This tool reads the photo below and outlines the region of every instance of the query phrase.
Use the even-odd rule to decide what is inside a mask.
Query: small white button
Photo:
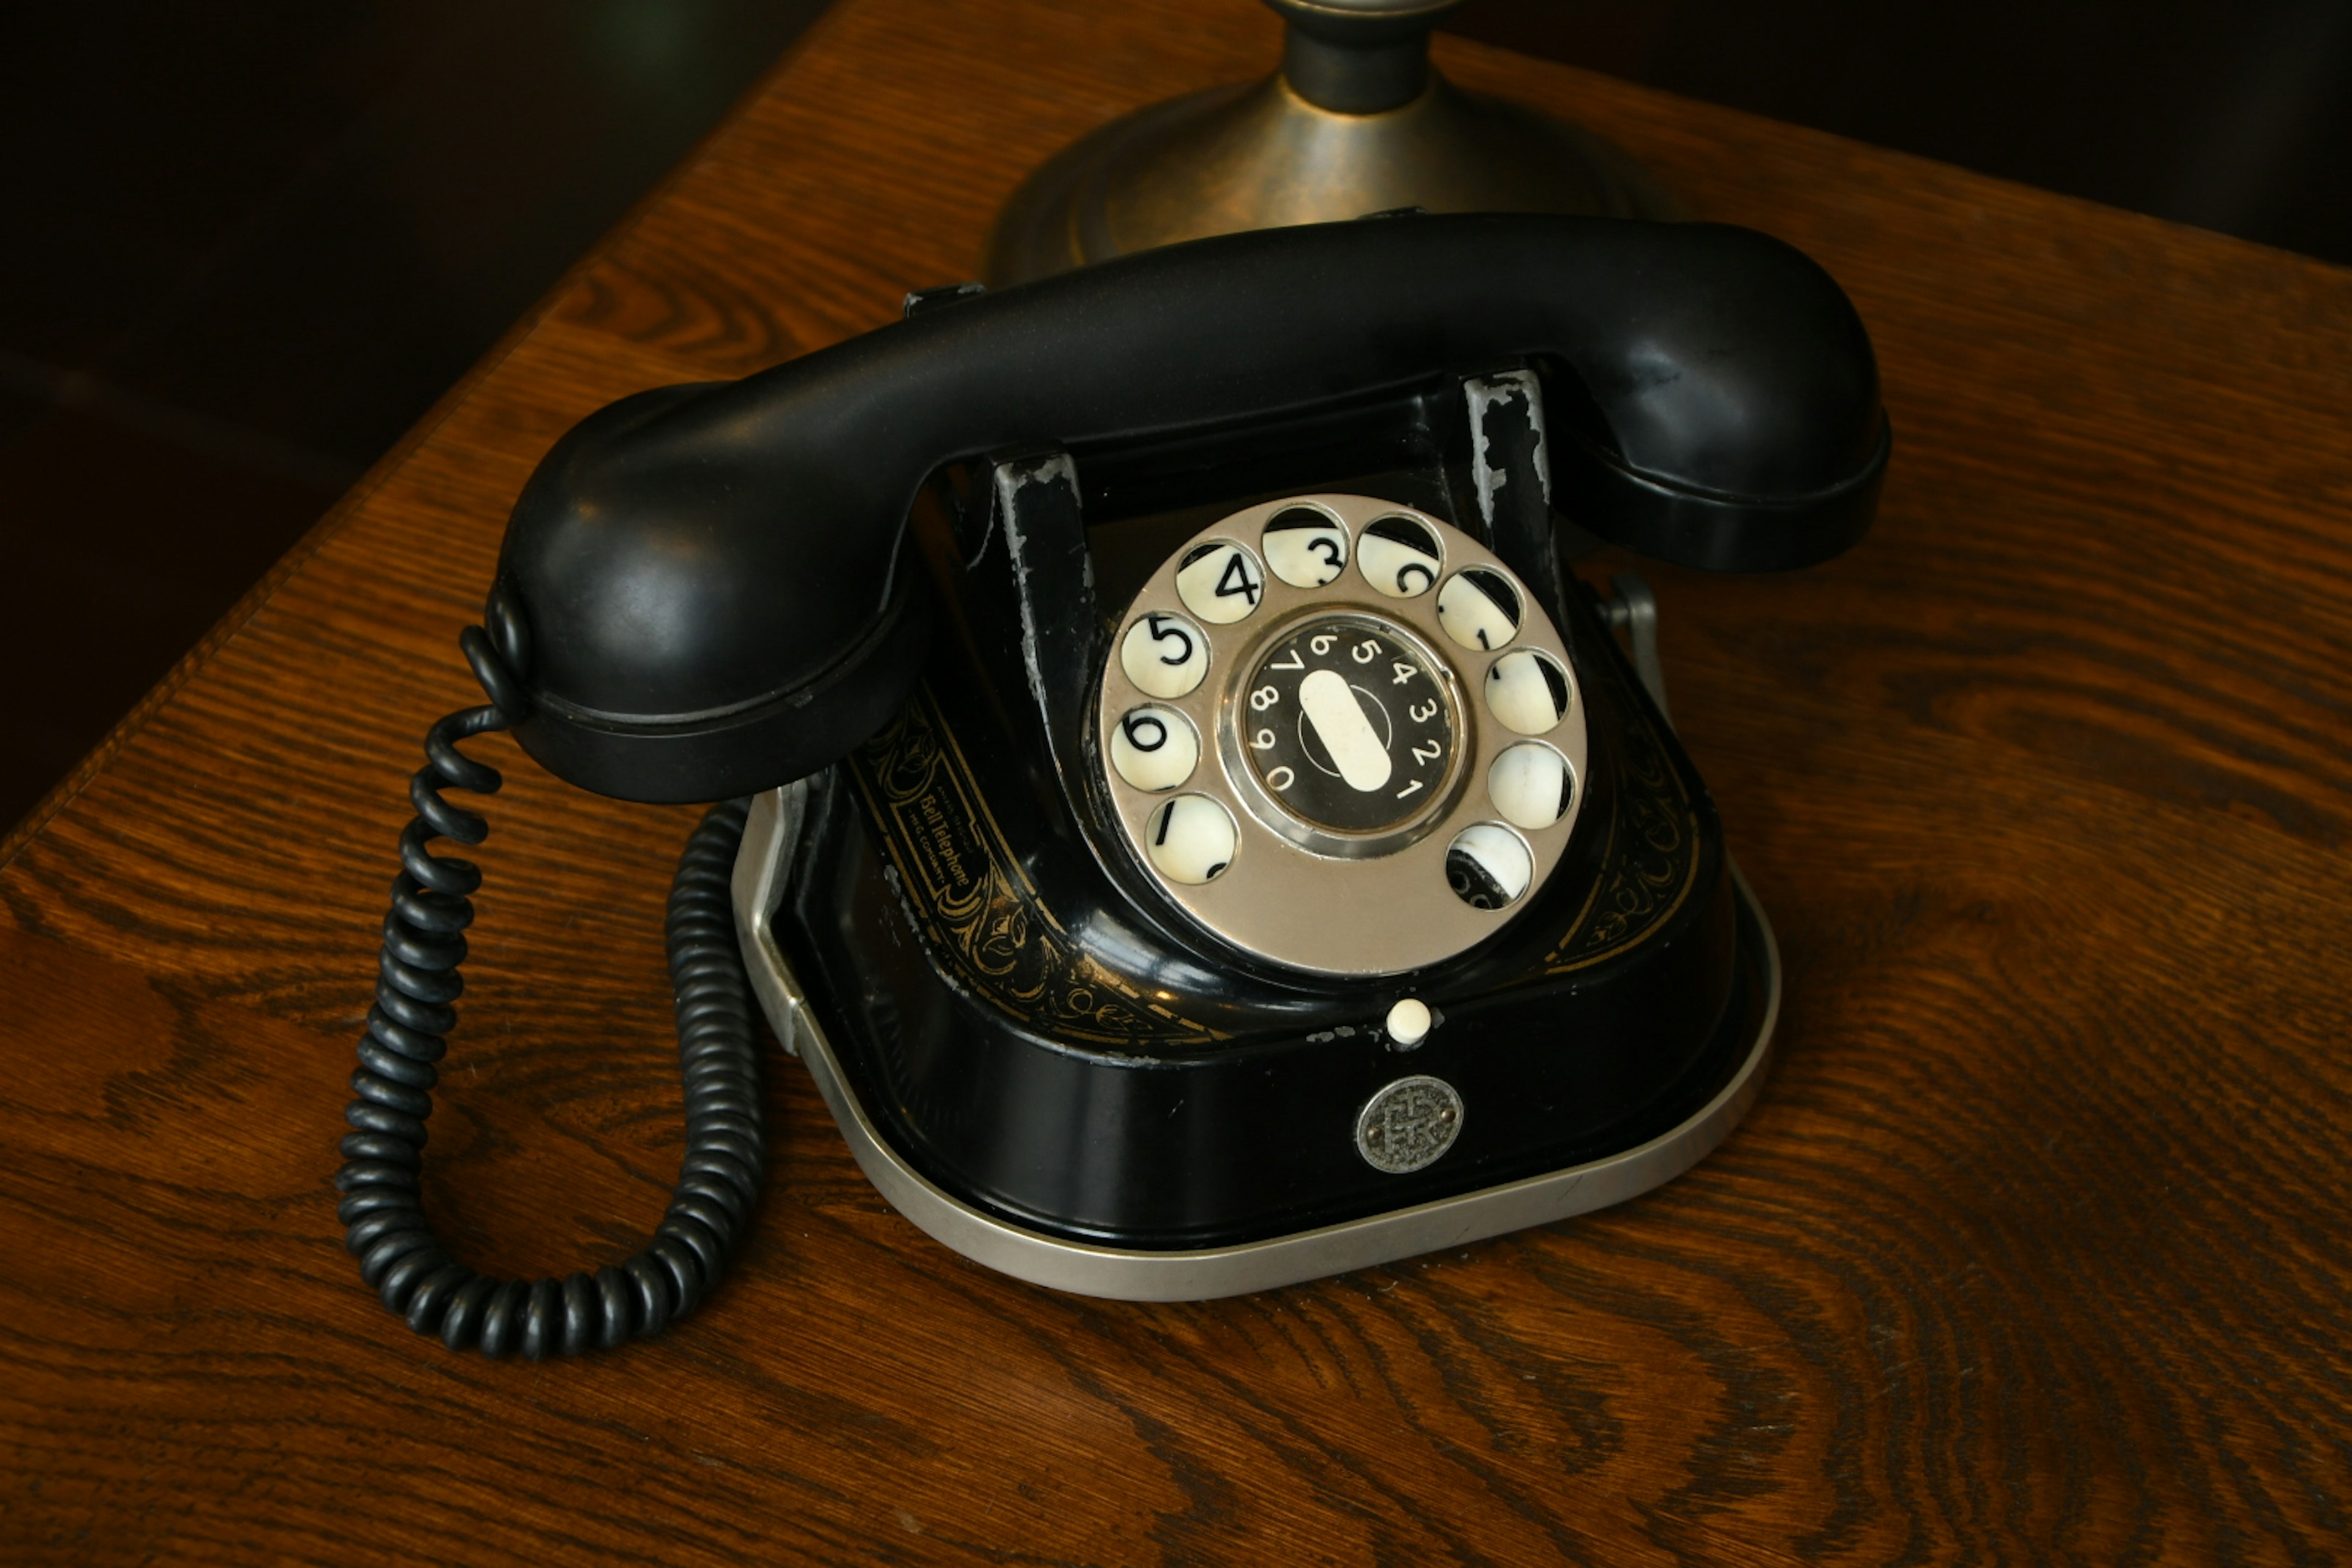
[[[1480,910],[1501,909],[1517,900],[1532,879],[1532,860],[1524,844],[1507,829],[1493,823],[1481,823],[1464,830],[1449,846],[1445,873],[1455,895]]]
[[[1572,784],[1565,759],[1550,746],[1528,741],[1505,749],[1488,770],[1488,793],[1496,811],[1511,824],[1534,832],[1554,826],[1566,812],[1572,798]]]
[[[1434,585],[1442,562],[1437,538],[1424,524],[1405,516],[1380,518],[1366,527],[1358,546],[1358,569],[1374,590],[1392,598],[1413,598]]]
[[[1436,605],[1440,626],[1453,641],[1466,648],[1490,650],[1505,647],[1515,637],[1522,613],[1517,591],[1496,572],[1474,567],[1454,575],[1440,592]]]
[[[1385,1031],[1399,1045],[1409,1047],[1416,1046],[1426,1037],[1433,1025],[1433,1016],[1427,1005],[1417,999],[1406,998],[1396,1003],[1388,1013]]]
[[[1171,881],[1190,885],[1204,884],[1221,874],[1232,862],[1238,836],[1233,817],[1219,803],[1205,795],[1189,795],[1172,798],[1153,814],[1146,827],[1147,850],[1154,865]]]
[[[1505,655],[1490,668],[1484,687],[1488,708],[1504,725],[1521,735],[1541,735],[1554,728],[1566,712],[1570,696],[1566,674],[1547,656],[1528,648]]]
[[[1202,632],[1181,616],[1154,611],[1138,618],[1120,644],[1121,668],[1130,682],[1148,695],[1164,699],[1182,698],[1199,686],[1209,667],[1208,645]]]
[[[1297,587],[1311,589],[1328,585],[1340,575],[1348,561],[1348,536],[1344,529],[1319,510],[1300,506],[1285,509],[1269,521],[1260,542],[1268,566],[1283,582]]]
[[[1189,779],[1198,762],[1199,742],[1192,725],[1182,714],[1171,709],[1148,704],[1127,712],[1115,726],[1109,749],[1112,763],[1120,778],[1136,789],[1155,793],[1173,788]]]
[[[1256,559],[1245,549],[1232,542],[1217,542],[1195,548],[1184,561],[1174,578],[1179,595],[1186,607],[1206,623],[1223,625],[1240,621],[1254,612],[1264,594],[1264,575]]]

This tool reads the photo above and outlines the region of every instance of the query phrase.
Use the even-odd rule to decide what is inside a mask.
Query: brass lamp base
[[[1040,166],[1009,199],[990,236],[983,279],[992,287],[1006,286],[1160,245],[1253,228],[1349,219],[1388,209],[1416,206],[1434,212],[1515,210],[1678,220],[1688,212],[1629,155],[1597,136],[1511,102],[1459,89],[1423,64],[1419,90],[1400,105],[1370,113],[1340,111],[1312,101],[1296,88],[1297,40],[1291,68],[1262,82],[1211,89],[1137,110],[1086,136]]]

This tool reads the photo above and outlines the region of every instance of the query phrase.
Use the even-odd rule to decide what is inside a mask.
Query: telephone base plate
[[[1734,867],[1739,967],[1751,1001],[1739,1014],[1748,1037],[1727,1079],[1692,1115],[1664,1131],[1615,1153],[1523,1179],[1355,1219],[1237,1245],[1159,1251],[1092,1246],[1032,1230],[966,1203],[927,1178],[898,1152],[853,1090],[772,928],[805,818],[806,785],[795,784],[754,798],[735,872],[734,899],[740,940],[752,986],[779,1040],[803,1062],[865,1175],[898,1211],[940,1243],[993,1269],[1055,1289],[1106,1299],[1166,1301],[1206,1300],[1254,1292],[1385,1264],[1601,1209],[1653,1190],[1687,1171],[1726,1139],[1759,1094],[1772,1052],[1782,973],[1774,935],[1762,908]]]

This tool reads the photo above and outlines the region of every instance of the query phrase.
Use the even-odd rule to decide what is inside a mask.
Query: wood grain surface
[[[424,725],[470,696],[453,638],[483,598],[507,505],[547,444],[596,405],[647,384],[738,374],[889,319],[905,289],[971,276],[988,217],[1023,172],[1072,136],[1139,102],[1263,70],[1276,28],[1252,0],[843,0],[740,112],[319,529],[2,849],[0,944],[0,1557],[13,1563],[767,1562],[1268,1563],[2323,1563],[2352,1557],[2352,1068],[2346,1047],[2352,683],[2352,273],[1446,39],[1456,79],[1574,115],[1634,151],[1705,216],[1757,225],[1808,248],[1848,287],[1876,339],[1898,440],[1879,525],[1846,559],[1786,578],[1729,581],[1656,569],[1675,711],[1787,956],[1784,1053],[1758,1110],[1725,1148],[1683,1181],[1614,1211],[1391,1268],[1203,1306],[1117,1305],[1048,1294],[982,1271],[925,1239],[866,1187],[797,1066],[772,1058],[776,1177],[729,1284],[670,1336],[581,1364],[491,1364],[411,1337],[355,1279],[327,1186],[404,795]],[[656,1217],[681,1141],[657,916],[688,814],[603,802],[551,781],[505,744],[467,1003],[435,1124],[428,1201],[461,1256],[526,1274],[617,1259]]]

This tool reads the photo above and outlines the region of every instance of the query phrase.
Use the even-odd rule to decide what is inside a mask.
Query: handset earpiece
[[[1465,215],[1261,231],[1169,247],[925,312],[739,382],[641,393],[590,417],[552,449],[516,505],[501,557],[497,605],[529,658],[518,740],[552,772],[602,793],[657,802],[719,798],[785,783],[833,762],[889,719],[916,679],[925,630],[915,573],[899,564],[905,521],[919,486],[943,463],[992,449],[1144,436],[1519,362],[1540,366],[1563,400],[1554,486],[1576,522],[1639,551],[1700,566],[1769,570],[1833,555],[1866,527],[1888,446],[1868,334],[1835,281],[1794,248],[1747,229],[1518,215]]]

